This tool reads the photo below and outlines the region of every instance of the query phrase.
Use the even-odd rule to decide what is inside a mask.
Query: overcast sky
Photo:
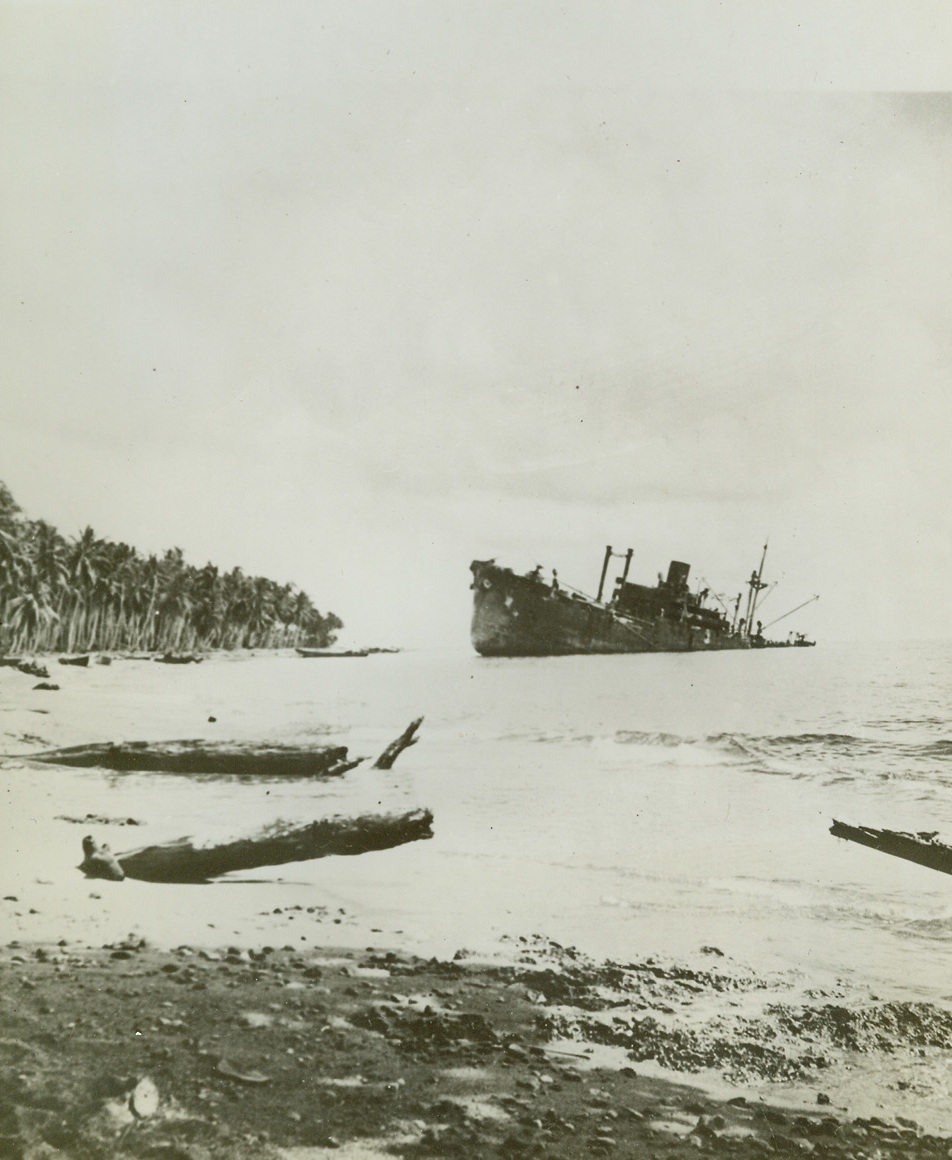
[[[605,543],[635,548],[634,578],[649,581],[675,556],[718,590],[734,595],[770,536],[771,617],[820,592],[810,615],[783,623],[829,637],[952,636],[952,459],[952,9],[945,3],[612,0],[595,4],[355,0],[20,3],[0,3],[0,327],[0,474],[29,516],[156,551],[177,544],[188,557],[295,582],[344,619],[353,643],[467,646],[469,560],[494,556],[519,568],[555,564],[564,580],[593,591]]]

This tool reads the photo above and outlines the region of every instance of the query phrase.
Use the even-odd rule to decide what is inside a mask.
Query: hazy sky
[[[196,565],[209,560],[296,583],[343,618],[355,643],[467,645],[470,559],[493,556],[520,568],[556,564],[564,581],[594,590],[605,543],[635,548],[634,578],[651,581],[676,556],[721,592],[736,593],[770,535],[769,579],[781,579],[764,620],[819,592],[810,616],[784,623],[825,637],[952,636],[952,469],[947,449],[952,422],[952,10],[947,3],[612,0],[600,4],[207,0],[54,4],[0,1],[0,475],[29,515],[155,551],[177,544]]]

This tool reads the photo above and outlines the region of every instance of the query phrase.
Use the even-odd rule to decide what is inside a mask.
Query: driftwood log
[[[419,717],[410,723],[406,730],[383,751],[374,764],[374,768],[388,770],[392,767],[398,756],[407,748],[417,743],[418,739],[415,735],[423,721],[423,717]]]
[[[353,818],[332,817],[318,820],[304,826],[294,826],[287,822],[277,822],[252,836],[215,845],[197,845],[191,837],[115,855],[89,837],[83,840],[84,859],[79,868],[88,876],[118,880],[125,877],[153,882],[176,883],[204,883],[229,872],[337,855],[354,855],[388,848],[432,837],[432,814],[427,810],[417,810],[402,814],[357,816]]]
[[[118,771],[162,771],[171,773],[270,776],[335,777],[357,766],[362,759],[349,759],[347,746],[294,746],[208,742],[200,740],[180,740],[154,743],[144,742],[108,743],[75,746],[31,755],[31,759],[52,764],[86,767],[100,767]]]
[[[835,820],[829,831],[833,835],[947,874],[952,874],[952,847],[936,841],[937,832],[924,832],[912,833],[852,825]]]
[[[364,757],[350,758],[346,746],[298,746],[192,740],[177,740],[164,742],[98,743],[62,748],[31,755],[31,759],[51,764],[85,767],[99,767],[121,772],[138,771],[158,771],[171,773],[324,778],[341,776],[361,763]],[[422,722],[422,717],[412,722],[402,734],[384,750],[375,763],[374,768],[390,769],[402,751],[417,742],[416,732]]]

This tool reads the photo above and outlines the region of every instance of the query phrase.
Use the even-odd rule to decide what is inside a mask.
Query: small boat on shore
[[[833,836],[845,839],[900,858],[911,861],[944,873],[952,874],[952,847],[937,841],[938,831],[909,832],[850,825],[834,819],[830,832]]]
[[[81,667],[88,667],[90,659],[89,653],[84,655],[59,657],[57,662],[63,665],[67,665]]]
[[[193,663],[197,664],[202,662],[204,658],[198,655],[188,654],[178,654],[166,653],[162,655],[153,657],[154,661],[159,663],[180,665]]]
[[[348,658],[365,657],[370,655],[371,650],[367,649],[355,650],[334,650],[299,648],[295,649],[301,657],[309,659],[326,658]]]

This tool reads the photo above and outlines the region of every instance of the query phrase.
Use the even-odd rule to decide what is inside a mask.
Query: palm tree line
[[[173,547],[160,556],[144,556],[131,546],[100,539],[89,526],[75,539],[64,538],[50,523],[25,518],[6,486],[0,482],[0,653],[78,652],[124,650],[171,652],[214,649],[325,647],[333,643],[342,623],[334,613],[319,613],[306,593],[292,585],[244,574],[239,567],[224,572],[210,562],[200,569],[186,563],[181,550]]]

